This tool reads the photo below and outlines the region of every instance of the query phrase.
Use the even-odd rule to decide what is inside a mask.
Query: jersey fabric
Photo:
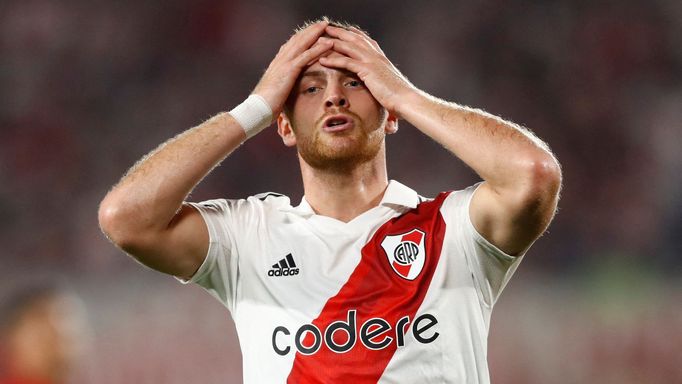
[[[483,238],[474,228],[469,215],[469,204],[478,184],[455,192],[445,192],[427,200],[399,182],[390,181],[380,204],[346,223],[316,214],[304,198],[298,206],[292,206],[287,196],[269,193],[238,200],[220,199],[191,204],[201,213],[210,234],[209,250],[204,262],[189,281],[200,285],[227,307],[235,322],[243,357],[244,383],[490,383],[487,362],[487,339],[492,306],[523,257],[507,255]]]

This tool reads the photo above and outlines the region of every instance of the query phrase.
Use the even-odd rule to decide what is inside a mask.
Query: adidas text
[[[276,264],[272,265],[272,268],[268,272],[268,276],[272,277],[277,276],[293,276],[299,274],[299,269],[296,264],[291,254],[288,254]]]
[[[275,269],[277,270],[272,269],[268,271],[268,276],[291,276],[299,274],[299,268],[293,268],[291,269]]]

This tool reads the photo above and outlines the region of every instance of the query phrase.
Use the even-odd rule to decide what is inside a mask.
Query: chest
[[[263,227],[250,242],[252,249],[240,251],[239,278],[241,282],[238,294],[239,300],[283,308],[306,319],[319,313],[322,309],[337,306],[340,314],[350,310],[371,314],[381,307],[386,311],[394,307],[417,306],[428,289],[440,260],[446,226],[436,211],[421,211],[402,214],[387,211],[349,223],[342,223],[321,217],[303,220],[286,220]]]

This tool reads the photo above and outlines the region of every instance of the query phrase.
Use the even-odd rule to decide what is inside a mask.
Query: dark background
[[[389,58],[417,87],[444,99],[480,108],[528,127],[551,146],[563,167],[564,185],[559,212],[548,233],[535,244],[498,303],[492,323],[488,354],[494,383],[669,383],[682,381],[682,279],[682,86],[682,3],[676,0],[595,2],[591,1],[341,1],[82,1],[9,0],[0,3],[0,298],[16,287],[34,281],[57,278],[68,282],[83,300],[88,316],[87,336],[89,353],[72,379],[74,383],[167,382],[240,382],[240,351],[227,311],[197,287],[183,287],[171,278],[143,268],[110,245],[99,231],[96,207],[107,191],[136,160],[165,140],[244,100],[282,43],[302,21],[325,15],[359,24],[379,42]],[[272,127],[246,143],[199,185],[190,200],[244,196],[267,191],[286,193],[296,203],[303,193],[295,153],[284,146]],[[404,121],[398,134],[388,138],[389,175],[428,196],[474,184],[479,178],[458,160]]]

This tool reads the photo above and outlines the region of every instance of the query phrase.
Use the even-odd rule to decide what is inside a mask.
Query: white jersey
[[[492,306],[523,257],[509,256],[484,239],[473,227],[468,210],[476,185],[460,191],[442,193],[434,199],[424,199],[411,189],[391,180],[380,204],[347,223],[315,214],[304,197],[299,206],[293,207],[288,197],[270,193],[239,200],[212,200],[192,205],[201,212],[210,233],[210,244],[206,259],[190,281],[203,287],[228,308],[235,322],[243,356],[244,383],[488,383],[487,338]]]

